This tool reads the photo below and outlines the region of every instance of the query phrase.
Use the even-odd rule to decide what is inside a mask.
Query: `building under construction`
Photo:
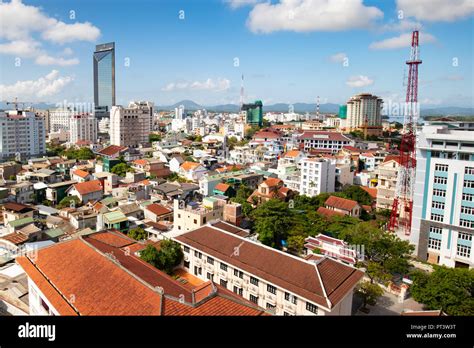
[[[246,113],[246,123],[249,125],[262,127],[263,125],[263,105],[262,101],[258,100],[253,103],[249,104],[242,104],[241,111],[245,111]]]

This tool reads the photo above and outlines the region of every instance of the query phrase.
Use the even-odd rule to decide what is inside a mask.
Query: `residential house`
[[[158,222],[163,220],[166,221],[172,221],[173,219],[173,210],[166,207],[160,204],[156,203],[154,203],[147,205],[144,209],[144,217],[154,222]]]
[[[96,201],[102,199],[103,195],[103,186],[99,180],[93,180],[85,182],[79,183],[73,185],[68,189],[66,191],[69,196],[74,196],[78,197],[82,204],[84,204],[90,201]]]
[[[89,172],[79,169],[72,169],[71,172],[71,179],[76,181],[79,182],[83,182],[87,181],[92,180],[92,176]]]
[[[356,217],[360,217],[361,212],[362,208],[357,201],[352,200],[335,196],[330,196],[325,202],[325,208],[338,212],[342,213],[349,216]]]
[[[208,170],[199,163],[187,161],[183,163],[182,163],[179,170],[178,174],[184,177],[188,180],[197,182],[207,171]]]
[[[283,201],[287,201],[293,197],[294,193],[290,189],[283,186],[283,181],[279,179],[275,178],[268,178],[267,180],[263,181],[253,193],[248,197],[247,201],[254,205],[258,205],[266,202],[272,199],[279,199]]]

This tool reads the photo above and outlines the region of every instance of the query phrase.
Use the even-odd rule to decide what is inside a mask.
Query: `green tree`
[[[287,247],[289,250],[294,252],[298,254],[301,253],[304,247],[305,241],[305,236],[301,235],[293,235],[288,237],[287,242]]]
[[[69,159],[84,160],[92,159],[95,158],[95,155],[91,149],[86,147],[83,147],[79,149],[70,148],[66,150],[62,151],[61,155],[65,156]]]
[[[403,241],[394,234],[380,229],[374,222],[360,222],[353,228],[349,228],[342,231],[338,237],[353,245],[364,246],[364,261],[360,262],[367,268],[367,274],[373,283],[375,281],[380,281],[384,282],[390,279],[393,274],[404,274],[408,273],[409,267],[409,256],[415,248],[407,241]]]
[[[425,305],[428,310],[441,310],[450,315],[474,316],[474,269],[460,268],[449,268],[442,266],[434,266],[434,271],[431,273],[427,273],[417,270],[411,276],[413,283],[410,289],[412,295],[415,300]]]
[[[139,227],[131,229],[130,229],[127,235],[131,238],[140,241],[138,240],[143,240],[147,238],[148,237],[148,233],[143,229]]]
[[[170,240],[162,240],[158,251],[153,245],[148,245],[141,253],[140,257],[145,261],[151,264],[155,267],[167,273],[168,274],[172,274],[174,269],[182,262],[184,255],[180,244],[174,241]]]
[[[362,297],[363,301],[363,308],[366,309],[368,304],[372,306],[376,304],[378,298],[384,294],[383,290],[379,285],[366,281],[359,283],[356,288],[356,293],[360,295]]]
[[[127,172],[133,172],[133,170],[127,163],[123,163],[123,162],[117,164],[111,168],[111,173],[113,173],[121,177],[125,177]]]
[[[149,142],[151,143],[157,141],[161,141],[161,139],[162,139],[160,134],[152,133],[150,134],[149,135]]]
[[[369,193],[361,188],[360,186],[355,185],[351,185],[343,188],[343,198],[345,198],[357,201],[359,204],[366,205],[371,205],[373,202],[373,200]]]
[[[257,207],[251,214],[252,217],[255,223],[254,227],[256,232],[259,234],[259,240],[264,244],[278,248],[281,246],[281,241],[287,237],[289,228],[292,226],[292,219],[290,210],[285,202],[281,202],[280,200],[272,199]]]
[[[77,207],[81,204],[81,203],[80,199],[76,196],[67,196],[62,199],[57,206],[58,209],[66,208],[71,206],[71,202],[74,202],[74,206]]]

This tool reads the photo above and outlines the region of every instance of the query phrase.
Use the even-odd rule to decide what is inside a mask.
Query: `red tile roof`
[[[149,211],[158,216],[160,216],[168,214],[172,212],[172,210],[162,205],[155,203],[154,203],[146,206],[145,209],[149,210]]]
[[[371,188],[364,186],[360,186],[363,190],[367,192],[372,197],[370,198],[376,199],[377,197],[377,188]]]
[[[363,272],[330,259],[325,259],[316,264],[301,259],[256,243],[229,233],[223,232],[211,226],[205,226],[173,238],[179,242],[241,269],[322,306],[327,308],[336,305],[343,297],[349,293],[362,276]],[[235,248],[239,249],[238,255],[235,254]]]
[[[345,214],[341,212],[336,211],[323,207],[319,207],[316,212],[327,217],[338,216],[344,216]]]
[[[120,146],[116,145],[111,145],[99,151],[98,153],[107,156],[113,156],[118,154],[123,151],[127,149],[127,147]]]
[[[400,164],[400,156],[396,155],[387,155],[384,160],[384,164],[386,162],[392,161],[392,160]]]
[[[18,203],[8,202],[3,205],[4,210],[10,210],[19,213],[23,213],[28,212],[34,210],[33,208],[27,205],[22,204]]]
[[[282,183],[282,180],[281,180],[277,178],[269,178],[262,183],[265,184],[269,187],[272,187],[277,186]]]
[[[199,165],[200,167],[200,163],[193,162],[187,161],[185,162],[183,162],[180,167],[184,170],[187,171],[196,169]]]
[[[347,150],[351,152],[361,153],[362,151],[362,150],[353,146],[347,145],[345,146],[343,146],[343,150]]]
[[[297,150],[292,150],[287,152],[282,156],[285,157],[294,158],[300,155],[301,153],[301,151]]]
[[[148,160],[144,159],[136,159],[138,160],[134,160],[133,163],[140,166],[144,166],[148,164],[149,163]]]
[[[93,180],[85,182],[74,184],[74,188],[82,195],[85,195],[94,192],[102,191],[103,190],[101,181],[99,180]]]
[[[351,211],[358,205],[357,201],[352,200],[339,197],[335,196],[331,196],[325,201],[325,205],[327,208],[327,206],[346,211]]]
[[[0,239],[2,239],[12,243],[16,245],[22,244],[28,241],[29,237],[21,233],[14,232],[9,234],[1,236]]]

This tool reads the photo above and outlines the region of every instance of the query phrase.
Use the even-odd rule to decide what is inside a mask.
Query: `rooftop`
[[[347,211],[351,211],[353,209],[358,205],[357,201],[352,200],[339,197],[335,196],[331,196],[325,201],[325,205],[331,207],[338,209]]]

